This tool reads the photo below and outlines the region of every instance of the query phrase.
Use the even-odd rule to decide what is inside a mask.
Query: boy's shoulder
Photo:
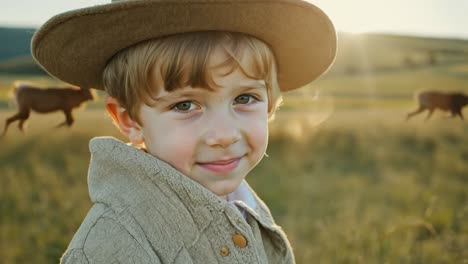
[[[105,263],[109,262],[138,263],[160,263],[156,256],[152,256],[142,243],[142,240],[127,228],[110,208],[103,204],[95,204],[91,209],[74,236],[67,250],[61,259],[61,263]]]

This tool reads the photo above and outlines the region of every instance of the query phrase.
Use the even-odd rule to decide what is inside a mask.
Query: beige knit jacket
[[[93,206],[79,228],[62,258],[60,263],[178,263],[182,264],[199,263],[207,264],[216,263],[294,263],[293,253],[285,234],[275,223],[267,207],[251,189],[258,206],[254,209],[250,208],[244,203],[237,204],[247,212],[245,219],[236,206],[222,199],[167,164],[148,154],[113,138],[95,138],[90,141],[91,161],[88,178],[89,191]]]

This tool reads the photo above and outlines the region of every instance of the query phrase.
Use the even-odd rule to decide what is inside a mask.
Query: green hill
[[[33,35],[36,29],[32,28],[10,28],[0,27],[0,41],[2,44],[0,48],[0,62],[12,59],[21,56],[30,55],[30,42]]]
[[[442,64],[455,64],[468,62],[468,40],[435,38],[408,36],[381,34],[356,34],[339,34],[338,54],[334,65],[331,72],[336,73],[346,73],[351,74],[395,70],[405,70],[412,68],[441,65]]]
[[[2,44],[0,48],[0,74],[45,74],[45,72],[36,64],[31,55],[30,50],[30,45],[31,39],[36,29],[32,28],[10,28],[0,27],[0,41]]]

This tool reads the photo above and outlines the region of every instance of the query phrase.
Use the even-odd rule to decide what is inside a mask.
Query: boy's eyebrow
[[[194,92],[190,91],[176,90],[164,95],[159,97],[155,99],[155,102],[162,102],[169,101],[178,97],[190,95],[194,94]]]
[[[183,89],[178,89],[167,94],[154,99],[155,102],[161,102],[170,101],[179,97],[184,96],[191,96],[206,92],[210,92],[210,90],[208,90],[200,88],[181,88]],[[265,83],[261,82],[253,82],[255,83],[242,84],[237,87],[242,90],[247,89],[266,89]],[[222,87],[219,89],[223,89]]]
[[[256,83],[249,84],[239,85],[239,88],[246,89],[250,88],[254,88],[257,89],[257,88],[261,89],[265,89],[266,87],[264,83],[262,82],[254,82]]]
[[[183,89],[179,89],[172,91],[167,94],[154,99],[155,102],[164,102],[173,100],[183,96],[191,96],[196,95],[200,93],[208,90],[203,89],[185,88],[181,88]]]

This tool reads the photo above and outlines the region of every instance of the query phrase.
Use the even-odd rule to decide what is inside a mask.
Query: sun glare
[[[307,0],[317,5],[329,15],[336,27],[338,31],[352,33],[381,32],[385,33],[406,34],[441,36],[446,35],[457,36],[468,36],[468,32],[464,26],[466,23],[466,14],[462,14],[468,7],[468,1],[456,0],[443,1],[433,0],[414,0],[410,1],[402,0],[395,0],[391,1],[383,0],[357,0],[353,1],[333,0]]]

